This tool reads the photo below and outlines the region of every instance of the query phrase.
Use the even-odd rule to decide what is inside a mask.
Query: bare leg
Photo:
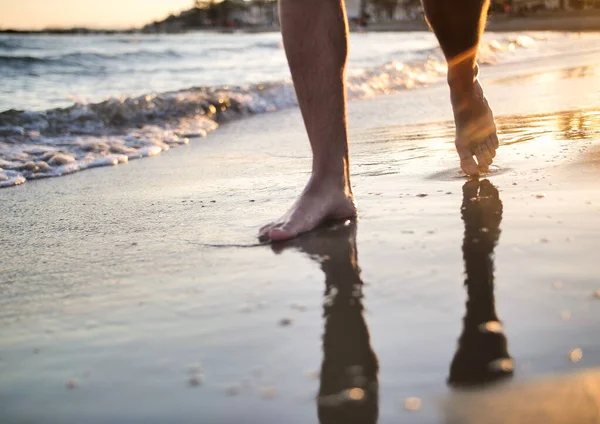
[[[343,0],[280,0],[280,15],[284,45],[299,103],[313,153],[312,175],[305,189],[289,211],[277,220],[261,228],[259,232],[259,238],[273,241],[289,239],[313,229],[326,219],[351,217],[357,214],[350,186],[346,117],[345,78],[345,69],[348,47],[348,31]]]
[[[483,90],[477,78],[476,58],[480,40],[485,24],[490,0],[423,0],[426,17],[438,40],[448,62],[448,79],[456,127],[455,145],[461,161],[461,167],[466,174],[475,175],[486,171],[493,160],[498,144],[498,140],[492,112],[483,94]],[[477,157],[478,165],[472,157]]]

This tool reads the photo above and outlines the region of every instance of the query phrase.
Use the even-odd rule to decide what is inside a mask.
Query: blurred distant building
[[[346,9],[348,17],[351,22],[358,22],[359,20],[367,18],[366,21],[372,23],[395,21],[399,20],[418,19],[423,17],[422,8],[420,0],[346,0]]]
[[[278,2],[275,0],[255,0],[251,1],[247,1],[247,6],[243,18],[245,23],[257,26],[273,26],[278,25],[279,20],[278,13]]]
[[[278,0],[195,0],[193,8],[182,12],[177,15],[172,15],[161,21],[154,22],[144,27],[143,32],[181,32],[189,30],[218,27],[223,28],[272,27],[278,26]]]
[[[561,6],[561,0],[492,0],[492,10],[500,12],[505,11],[511,11],[523,9],[532,10],[545,10],[559,9]]]
[[[517,12],[522,10],[531,11],[551,10],[572,9],[600,9],[600,0],[492,0],[492,10],[500,12],[503,11]]]

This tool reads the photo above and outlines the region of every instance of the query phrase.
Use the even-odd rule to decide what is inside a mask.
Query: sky
[[[162,19],[170,13],[190,8],[193,4],[193,0],[0,0],[0,29],[42,29],[50,27],[70,27],[81,26],[95,28],[121,28],[138,27],[157,19]]]

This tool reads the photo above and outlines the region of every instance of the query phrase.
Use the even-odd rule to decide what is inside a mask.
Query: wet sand
[[[598,250],[600,207],[600,52],[591,50],[562,57],[482,68],[484,84],[498,120],[502,143],[493,172],[476,182],[459,177],[446,87],[439,85],[350,104],[353,183],[360,210],[359,219],[274,246],[255,246],[257,227],[288,207],[307,177],[309,152],[298,110],[288,110],[231,123],[210,136],[163,156],[109,169],[97,169],[57,179],[41,180],[0,192],[1,240],[0,331],[0,421],[44,423],[298,423],[325,422],[496,423],[509,411],[512,422],[597,422],[600,348],[596,335],[600,324]]]

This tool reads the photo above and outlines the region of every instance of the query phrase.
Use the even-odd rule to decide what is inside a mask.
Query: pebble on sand
[[[293,319],[289,318],[283,318],[279,321],[279,325],[284,327],[289,326],[293,324]]]
[[[422,404],[422,402],[420,398],[416,397],[409,397],[405,399],[404,408],[408,411],[417,411],[421,408]]]
[[[545,198],[546,196],[546,194],[542,193],[538,193],[540,194],[536,194],[535,197],[539,199]]]
[[[191,376],[190,377],[188,382],[189,384],[189,386],[194,387],[200,386],[203,382],[203,376],[200,374],[195,374]]]
[[[582,358],[583,356],[582,351],[580,348],[576,348],[569,352],[569,359],[574,363],[575,363],[579,362]]]
[[[421,198],[426,197],[429,195],[425,193],[420,193],[416,195],[416,196]]]
[[[74,389],[78,387],[79,386],[79,382],[78,381],[74,379],[71,379],[67,381],[66,386],[69,389]]]

